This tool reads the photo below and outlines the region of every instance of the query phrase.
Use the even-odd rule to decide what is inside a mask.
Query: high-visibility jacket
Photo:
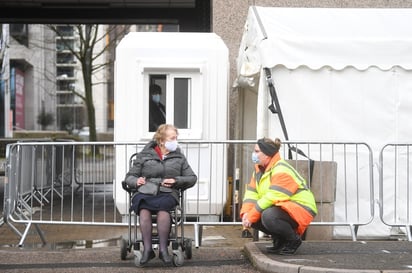
[[[296,232],[302,235],[317,213],[316,203],[313,194],[307,186],[304,178],[289,164],[285,160],[281,159],[278,152],[272,158],[265,170],[262,173],[258,165],[255,165],[255,170],[247,187],[244,195],[243,204],[240,213],[241,218],[246,212],[248,220],[252,223],[256,223],[260,220],[261,214],[264,210],[272,206],[279,206],[283,209],[295,220],[298,225]]]

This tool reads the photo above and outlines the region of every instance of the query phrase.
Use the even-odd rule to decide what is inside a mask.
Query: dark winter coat
[[[156,131],[157,129],[160,125],[165,123],[165,115],[166,111],[165,110],[165,106],[161,103],[156,103],[151,100],[150,99],[149,106],[149,131],[152,132]]]
[[[162,161],[154,149],[157,144],[155,141],[150,141],[137,156],[132,167],[126,175],[125,181],[131,189],[137,189],[137,177],[145,177],[147,181],[149,179],[157,183],[161,183],[164,178],[173,178],[177,181],[172,188],[160,187],[160,192],[170,192],[179,203],[178,190],[180,189],[184,190],[194,186],[198,178],[191,168],[185,156],[181,152],[179,148],[174,152],[170,152]],[[135,194],[139,194],[136,190]]]

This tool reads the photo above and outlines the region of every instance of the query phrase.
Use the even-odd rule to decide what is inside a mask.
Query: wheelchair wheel
[[[186,238],[184,241],[184,248],[185,256],[187,259],[191,259],[192,257],[192,240],[190,238]]]
[[[142,258],[142,252],[138,251],[134,251],[134,262],[136,267],[142,267],[142,264],[141,266],[140,262]]]
[[[184,257],[181,251],[180,250],[178,251],[173,251],[173,257],[172,262],[175,267],[179,267],[183,265],[184,263]]]
[[[128,245],[127,241],[123,238],[121,238],[120,241],[120,256],[121,260],[126,260],[128,249]]]

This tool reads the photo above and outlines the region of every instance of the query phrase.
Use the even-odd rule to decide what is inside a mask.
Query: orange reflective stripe
[[[308,189],[305,179],[288,163],[282,160],[276,164],[276,166],[280,166],[286,168],[286,169],[289,174],[289,175],[293,177],[296,183],[297,183],[302,187],[306,189]]]
[[[283,172],[275,174],[271,178],[271,185],[275,185],[279,187],[283,188],[292,194],[296,192],[299,186],[292,177],[285,173],[281,173]]]

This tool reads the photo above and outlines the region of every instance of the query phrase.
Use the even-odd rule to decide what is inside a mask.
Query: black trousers
[[[296,239],[296,233],[295,229],[296,229],[298,225],[294,219],[285,211],[281,207],[275,206],[271,206],[263,211],[261,217],[260,221],[252,224],[252,228],[259,230],[267,234],[272,236],[272,238],[278,238],[286,240],[292,240]]]

